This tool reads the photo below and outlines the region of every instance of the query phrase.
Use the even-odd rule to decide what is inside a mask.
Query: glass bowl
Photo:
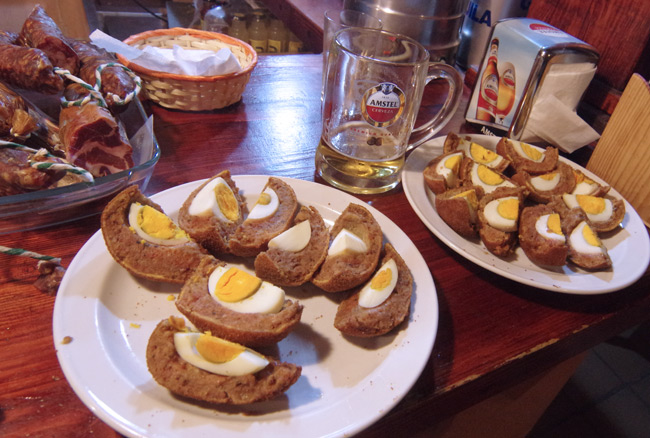
[[[144,192],[160,155],[160,149],[153,132],[152,120],[149,120],[140,102],[136,99],[127,109],[118,116],[122,122],[133,148],[134,167],[117,173],[97,178],[91,183],[78,183],[62,187],[8,196],[0,196],[0,235],[39,228],[76,220],[98,214],[115,193],[132,184],[137,184]]]

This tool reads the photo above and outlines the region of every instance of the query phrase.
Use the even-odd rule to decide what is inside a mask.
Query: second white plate
[[[435,196],[426,186],[422,173],[428,163],[443,152],[444,137],[438,137],[422,145],[409,155],[402,176],[402,181],[405,193],[411,205],[424,224],[443,242],[463,257],[495,273],[524,284],[553,291],[576,294],[596,294],[617,291],[633,283],[644,274],[650,261],[650,240],[644,223],[631,205],[625,200],[626,214],[620,229],[601,236],[612,260],[613,268],[605,271],[592,272],[568,265],[553,270],[543,268],[531,262],[519,247],[511,257],[501,258],[490,253],[480,241],[464,238],[451,229],[440,217],[434,207]],[[483,146],[495,150],[499,137],[480,135],[470,135],[472,139]],[[570,165],[579,169],[592,179],[603,184],[606,183],[594,174],[572,162],[561,157],[560,159]],[[622,196],[612,188],[609,194],[622,199]]]

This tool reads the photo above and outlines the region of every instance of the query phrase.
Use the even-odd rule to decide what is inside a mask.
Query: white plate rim
[[[297,430],[303,436],[349,436],[366,428],[382,417],[406,395],[421,373],[429,359],[436,338],[438,326],[438,304],[435,285],[428,266],[413,243],[400,228],[378,210],[354,197],[331,187],[304,180],[280,177],[292,186],[303,203],[340,212],[349,202],[360,203],[370,210],[380,224],[386,240],[393,244],[410,266],[414,277],[414,298],[408,325],[383,347],[387,353],[375,371],[352,388],[350,397],[327,406],[319,406],[315,409],[300,411],[301,417],[293,418],[291,412],[276,419],[273,413],[268,421],[264,416],[239,416],[222,418],[220,411],[209,423],[203,418],[204,408],[191,406],[185,411],[183,401],[170,407],[147,392],[161,390],[149,375],[151,382],[138,385],[138,377],[127,377],[116,361],[119,355],[111,353],[114,347],[104,341],[104,337],[123,339],[148,336],[124,322],[118,334],[104,334],[100,326],[104,318],[113,318],[102,299],[116,292],[110,287],[92,289],[92,280],[81,273],[90,266],[112,265],[111,269],[122,269],[109,257],[100,229],[83,246],[70,264],[59,289],[53,310],[53,336],[58,359],[65,376],[75,392],[91,411],[115,430],[129,437],[202,437],[219,432],[220,437],[242,436],[240,432],[227,427],[241,427],[242,422],[249,423],[247,431],[272,436],[284,436]],[[167,213],[174,218],[180,203],[174,212],[165,206],[165,199],[185,196],[203,180],[180,185],[151,196],[152,200],[161,204]],[[240,188],[254,186],[260,191],[269,177],[262,175],[232,176]],[[135,404],[137,410],[129,410],[112,399],[113,391],[124,405]],[[298,193],[310,192],[310,199],[323,201],[305,202]],[[126,356],[126,360],[143,361],[144,357],[132,357]],[[138,288],[147,288],[133,280],[126,279]],[[70,335],[72,342],[64,345],[61,340]],[[111,396],[103,396],[108,390],[105,385],[111,385]],[[163,318],[169,315],[168,311],[161,311]],[[409,366],[403,366],[407,357]],[[342,412],[355,412],[352,416]],[[158,428],[155,418],[161,422]],[[203,424],[197,424],[198,417]]]
[[[618,291],[632,284],[644,274],[650,262],[650,241],[645,225],[634,208],[612,187],[609,194],[624,200],[626,209],[626,217],[624,221],[624,230],[609,233],[602,239],[607,247],[613,262],[613,270],[603,272],[591,272],[577,268],[563,267],[563,273],[557,273],[540,267],[530,262],[519,247],[516,251],[517,260],[522,260],[521,266],[514,265],[488,252],[482,243],[476,243],[464,238],[456,233],[440,218],[431,202],[435,196],[426,186],[422,173],[428,162],[442,152],[445,136],[439,136],[425,143],[412,152],[407,159],[402,176],[403,189],[410,204],[420,219],[433,234],[454,251],[468,260],[492,272],[517,282],[542,289],[563,293],[583,295],[593,295]],[[480,144],[493,150],[500,137],[475,134],[461,134],[471,138]],[[602,184],[606,184],[601,178],[579,165],[561,156],[560,160],[582,171],[590,178]],[[622,232],[629,235],[620,242]]]

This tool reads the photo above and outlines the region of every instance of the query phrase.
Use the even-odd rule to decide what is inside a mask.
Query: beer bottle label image
[[[480,90],[477,103],[476,116],[478,120],[489,122],[495,122],[496,116],[496,111],[499,89],[499,74],[497,68],[497,59],[499,42],[496,38],[491,41],[489,56],[485,69],[481,77],[480,86]]]
[[[515,66],[511,63],[505,62],[499,65],[499,79],[498,96],[496,108],[496,122],[500,124],[504,124],[504,120],[512,110],[516,96],[516,79]]]

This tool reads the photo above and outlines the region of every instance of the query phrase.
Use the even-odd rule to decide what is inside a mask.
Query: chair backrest
[[[599,140],[587,165],[587,169],[593,172],[602,178],[618,191],[635,208],[646,225],[650,228],[650,84],[640,74],[634,74],[629,81]]]

